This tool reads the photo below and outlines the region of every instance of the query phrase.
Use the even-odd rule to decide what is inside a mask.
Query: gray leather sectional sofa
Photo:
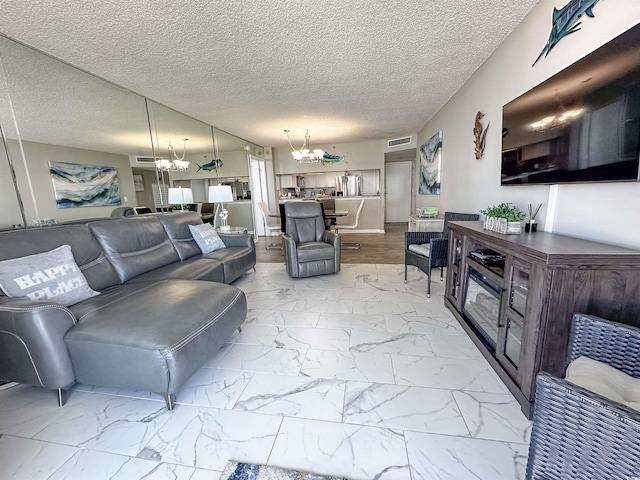
[[[0,293],[0,379],[58,390],[60,406],[64,390],[77,382],[93,385],[129,388],[157,393],[163,396],[169,409],[173,408],[176,392],[203,364],[209,360],[246,318],[246,300],[242,291],[228,284],[255,266],[256,256],[252,237],[248,235],[220,235],[227,248],[202,255],[187,226],[203,223],[195,212],[124,218],[77,224],[0,232],[0,261],[49,251],[64,244],[70,245],[75,259],[90,286],[101,294],[67,307],[52,303],[39,303],[23,298],[9,298]]]

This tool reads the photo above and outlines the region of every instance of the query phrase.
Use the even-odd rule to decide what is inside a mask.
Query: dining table
[[[285,217],[284,210],[285,202],[279,204],[279,212],[269,212],[269,217],[277,218],[281,218],[281,229],[282,233],[286,233],[286,222]],[[351,210],[323,210],[323,214],[326,219],[334,219],[347,216]]]

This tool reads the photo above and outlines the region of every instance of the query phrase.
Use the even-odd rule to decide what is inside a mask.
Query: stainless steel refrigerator
[[[342,195],[346,197],[360,196],[361,192],[361,175],[344,175],[342,176],[336,176],[336,195],[339,195],[339,192],[342,192]]]

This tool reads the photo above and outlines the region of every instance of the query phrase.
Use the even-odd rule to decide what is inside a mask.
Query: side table
[[[410,232],[442,232],[444,228],[444,217],[423,218],[413,215],[409,215],[408,230]]]

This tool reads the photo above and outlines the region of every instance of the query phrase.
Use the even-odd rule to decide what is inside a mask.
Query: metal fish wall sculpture
[[[544,54],[545,58],[555,45],[564,37],[579,30],[582,22],[577,22],[584,14],[591,18],[594,18],[593,8],[599,0],[572,0],[559,10],[554,8],[552,16],[552,29],[547,43],[532,66],[534,66]]]
[[[196,164],[198,167],[197,172],[201,170],[210,171],[212,171],[223,166],[223,164],[222,160],[218,159],[214,159],[207,163],[202,165]]]
[[[347,163],[344,156],[331,155],[331,154],[325,152],[323,156],[320,161],[322,165],[334,164],[340,162],[345,161],[343,162]]]
[[[478,111],[475,118],[475,122],[473,130],[474,135],[475,151],[475,158],[480,160],[483,156],[486,142],[486,134],[488,130],[490,124],[487,124],[486,128],[483,127],[480,121],[485,115]]]

